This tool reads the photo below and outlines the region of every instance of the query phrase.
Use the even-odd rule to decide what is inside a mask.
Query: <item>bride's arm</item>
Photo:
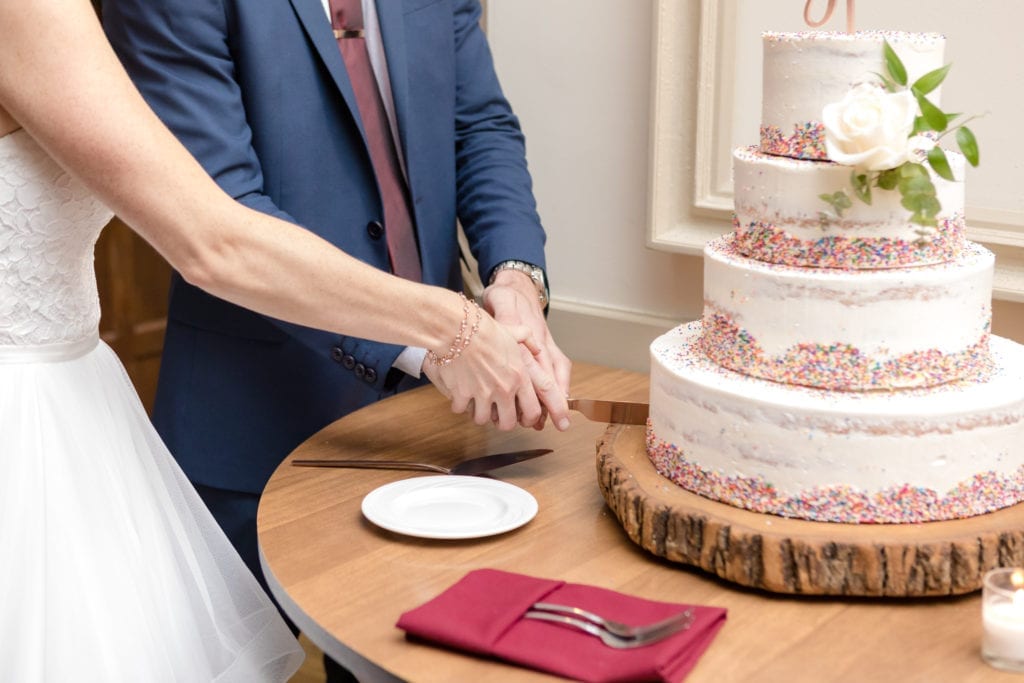
[[[445,325],[461,320],[461,309],[454,300],[444,321],[432,321],[414,311],[439,293],[391,277],[332,248],[311,233],[243,209],[219,190],[200,166],[162,125],[134,89],[104,38],[90,5],[83,0],[23,0],[0,3],[0,25],[5,26],[0,44],[0,102],[50,154],[100,196],[110,208],[154,246],[188,281],[231,301],[283,319],[325,329],[364,333],[365,337],[441,349],[448,335]],[[373,310],[369,304],[380,304],[380,292],[389,292],[388,305],[401,306],[417,325],[403,326],[398,316],[373,316],[373,320],[351,313],[352,309]]]
[[[52,157],[83,181],[190,282],[228,301],[295,323],[384,342],[425,347],[443,355],[464,317],[460,298],[446,289],[418,284],[389,275],[351,257],[306,230],[243,207],[223,193],[151,111],[132,85],[106,40],[87,0],[3,0],[0,4],[0,102]],[[532,412],[531,402],[544,401],[556,425],[567,425],[567,407],[553,380],[519,355],[517,341],[527,341],[525,330],[509,331],[485,315],[476,338],[459,361],[429,374],[452,399],[456,410],[473,401],[477,423],[490,420],[491,404],[497,406],[500,427],[509,428],[516,423],[516,401]]]

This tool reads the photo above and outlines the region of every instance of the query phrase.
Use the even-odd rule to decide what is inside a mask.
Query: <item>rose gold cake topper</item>
[[[815,28],[819,27],[828,22],[831,17],[835,7],[835,0],[829,0],[824,15],[820,20],[816,22],[810,18],[810,12],[814,0],[807,0],[804,10],[804,20],[810,27]],[[846,0],[846,32],[851,34],[855,32],[855,0]]]

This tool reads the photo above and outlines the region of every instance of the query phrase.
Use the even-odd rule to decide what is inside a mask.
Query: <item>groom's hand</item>
[[[558,388],[537,386],[537,395],[541,397],[545,409],[559,429],[567,429],[569,420],[567,401],[571,372],[571,362],[556,344],[550,332],[538,299],[536,287],[528,275],[519,271],[508,269],[497,273],[492,284],[485,289],[482,297],[484,307],[497,321],[508,326],[526,326],[531,330],[540,352],[534,354],[522,346],[525,362],[530,369],[531,362],[526,360],[527,353],[531,356],[532,363],[538,367],[531,370],[531,376],[542,382],[547,378],[553,378]],[[524,425],[542,429],[545,415],[537,423]]]

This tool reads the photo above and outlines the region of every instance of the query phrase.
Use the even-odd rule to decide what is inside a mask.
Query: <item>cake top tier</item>
[[[806,159],[828,159],[824,139],[823,110],[826,105],[841,102],[856,85],[867,83],[882,83],[879,74],[887,73],[883,45],[887,41],[905,65],[909,82],[943,66],[945,37],[935,33],[912,33],[900,31],[860,31],[851,34],[831,31],[804,31],[800,32],[764,32],[763,37],[763,86],[760,149],[766,153]],[[929,100],[940,107],[939,89],[929,94]]]

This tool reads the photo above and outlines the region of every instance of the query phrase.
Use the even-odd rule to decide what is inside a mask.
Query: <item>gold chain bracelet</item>
[[[439,356],[432,350],[427,349],[427,358],[433,366],[447,366],[457,359],[469,345],[474,335],[478,332],[482,317],[482,310],[477,303],[466,298],[460,291],[459,295],[463,302],[463,318],[460,324],[459,330],[447,351],[444,355]],[[471,307],[475,307],[476,312],[475,321],[467,333]]]

